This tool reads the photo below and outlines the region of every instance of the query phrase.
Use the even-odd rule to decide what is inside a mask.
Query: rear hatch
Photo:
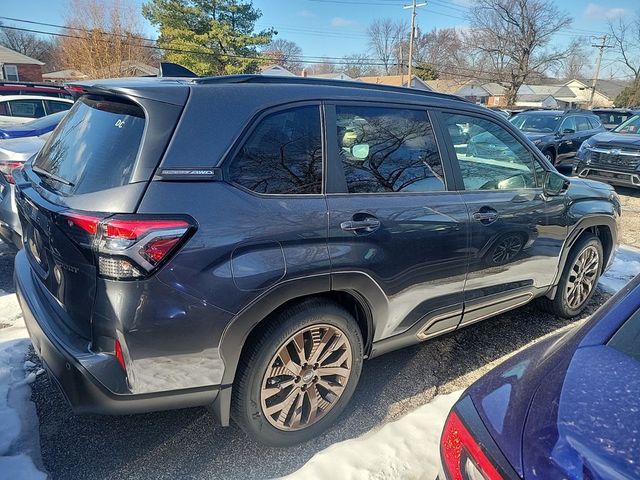
[[[98,281],[96,257],[93,251],[98,220],[117,214],[134,213],[167,145],[182,110],[181,106],[134,97],[102,92],[83,96],[72,108],[36,157],[15,175],[18,210],[22,227],[25,250],[33,271],[42,285],[42,294],[65,326],[84,338],[91,339],[91,320]]]

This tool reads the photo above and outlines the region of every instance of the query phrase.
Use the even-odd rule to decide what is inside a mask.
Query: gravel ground
[[[531,306],[521,308],[429,342],[385,355],[365,363],[361,380],[351,403],[338,425],[321,437],[306,444],[287,449],[268,448],[250,441],[238,427],[221,428],[215,425],[212,415],[203,408],[121,417],[77,416],[72,413],[58,389],[46,375],[39,376],[33,386],[32,398],[38,410],[42,456],[45,467],[53,479],[208,478],[275,478],[295,471],[317,452],[336,442],[358,436],[429,402],[435,395],[462,389],[516,350],[552,332],[578,324],[606,300],[607,295],[598,291],[586,312],[580,319],[566,320],[541,313]],[[619,189],[624,208],[621,242],[640,247],[640,194],[628,189]],[[0,246],[0,288],[12,293],[12,252],[5,246]]]

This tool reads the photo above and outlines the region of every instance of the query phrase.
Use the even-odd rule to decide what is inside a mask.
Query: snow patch
[[[449,411],[461,395],[462,390],[450,394],[437,396],[433,401],[416,409],[398,420],[384,425],[378,430],[369,432],[360,437],[335,444],[316,454],[300,469],[284,478],[288,480],[302,480],[312,478],[338,478],[342,480],[432,479],[436,477],[440,468],[439,455],[439,438]]]
[[[30,385],[35,379],[38,373],[33,362],[25,361],[30,342],[16,296],[12,294],[6,294],[0,297],[0,478],[22,480],[43,479],[47,476],[36,467],[36,462],[40,462],[38,422],[34,403],[30,402],[31,390]]]
[[[618,249],[615,259],[608,270],[604,272],[599,281],[600,287],[608,293],[614,294],[624,287],[630,281],[637,275],[640,274],[640,249],[628,246],[623,246]]]

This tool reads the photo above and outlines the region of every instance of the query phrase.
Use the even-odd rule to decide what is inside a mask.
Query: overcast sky
[[[254,0],[254,4],[264,13],[257,25],[258,29],[273,26],[278,32],[278,37],[294,41],[302,48],[304,56],[319,56],[338,57],[354,53],[366,53],[366,27],[373,19],[388,17],[410,20],[410,11],[402,8],[409,0]],[[556,42],[564,44],[577,37],[587,37],[587,43],[592,43],[588,37],[602,34],[607,31],[607,22],[623,16],[633,15],[640,10],[640,2],[633,0],[586,1],[582,0],[556,0],[558,7],[570,14],[574,19],[573,27],[557,36]],[[465,28],[468,23],[468,8],[473,0],[428,0],[428,5],[419,9],[417,20],[418,26],[424,30],[447,27]],[[21,1],[1,0],[3,4],[0,15],[55,24],[63,23],[66,0],[25,0]],[[610,51],[603,62],[605,76],[609,71],[614,56]],[[147,34],[154,35],[153,29],[147,25]],[[34,27],[56,32],[55,28]],[[141,5],[144,0],[128,0]],[[6,23],[24,24],[2,20]],[[597,54],[593,48],[593,59]],[[628,73],[621,69],[620,74]]]

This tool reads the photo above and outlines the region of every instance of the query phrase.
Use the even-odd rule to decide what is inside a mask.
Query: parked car
[[[557,334],[517,354],[481,378],[468,388],[448,416],[440,442],[442,466],[441,480],[460,479],[511,479],[530,478],[553,479],[625,479],[640,478],[640,464],[637,460],[640,437],[640,344],[640,275],[603,306],[586,323],[564,334]]]
[[[40,118],[57,112],[69,110],[73,104],[72,100],[61,98],[54,99],[45,96],[25,95],[18,95],[14,96],[9,95],[5,96],[0,96],[0,127],[8,125],[14,125],[28,122],[34,119]]]
[[[253,438],[272,445],[291,445],[315,437],[337,420],[358,384],[363,360],[461,328],[533,300],[561,316],[576,316],[590,299],[596,280],[614,257],[621,203],[607,184],[561,176],[505,117],[451,95],[373,84],[311,78],[244,75],[176,80],[154,78],[107,80],[82,83],[86,93],[72,108],[36,157],[13,175],[25,247],[15,259],[16,290],[35,349],[76,412],[129,413],[209,404],[222,426],[232,418]],[[456,148],[450,130],[488,131],[514,153],[511,160],[470,158]]]
[[[11,96],[20,95],[34,95],[59,98],[72,99],[72,95],[65,87],[48,83],[20,82],[0,81],[0,96],[11,95]]]
[[[510,122],[525,133],[530,140],[536,145],[545,156],[549,162],[555,165],[560,165],[565,161],[574,157],[581,144],[590,137],[605,130],[597,116],[586,111],[578,110],[563,111],[553,110],[525,111],[512,117]]]
[[[19,248],[22,246],[22,231],[16,207],[14,181],[13,174],[14,170],[23,166],[24,162],[36,154],[42,147],[50,134],[45,134],[41,136],[4,140],[0,140],[0,239]]]
[[[28,122],[16,125],[0,128],[0,139],[18,138],[38,136],[53,131],[58,124],[66,114],[66,111],[61,111]]]
[[[612,130],[623,123],[635,114],[634,110],[621,108],[600,108],[592,110],[592,113],[599,117],[600,121],[607,130]]]
[[[617,185],[640,188],[640,115],[636,115],[610,132],[602,133],[590,138],[581,145],[573,169],[573,174],[583,178],[591,178]]]

